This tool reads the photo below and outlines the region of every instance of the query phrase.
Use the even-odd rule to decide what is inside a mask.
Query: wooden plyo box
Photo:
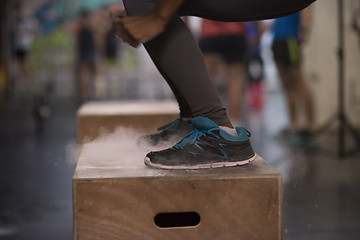
[[[74,240],[151,240],[175,240],[179,239],[232,240],[236,239],[253,240],[281,240],[282,212],[282,195],[281,174],[259,156],[254,162],[244,166],[202,170],[162,170],[150,168],[143,164],[143,153],[136,153],[140,156],[127,156],[123,149],[119,149],[119,143],[111,143],[89,143],[83,145],[73,180],[74,232]],[[167,216],[164,221],[177,222],[181,213],[188,214],[188,224],[165,227],[157,223],[155,219],[160,216]],[[199,218],[194,217],[194,212]]]
[[[179,117],[179,108],[176,102],[172,101],[153,102],[149,101],[143,102],[136,101],[132,102],[128,101],[104,101],[102,102],[88,102],[81,106],[77,113],[77,135],[78,143],[82,144],[93,140],[105,132],[113,132],[118,127],[122,127],[133,128],[143,132],[151,133],[155,132],[158,127],[166,124],[174,120]]]

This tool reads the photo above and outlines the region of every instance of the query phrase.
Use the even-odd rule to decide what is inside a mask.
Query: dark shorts
[[[28,54],[27,54],[28,52],[24,49],[16,49],[15,51],[14,49],[14,54],[18,60],[22,60],[26,59],[26,58]]]
[[[299,46],[299,41],[295,38],[287,38],[289,39],[279,40],[274,40],[273,45],[272,43],[272,48],[274,59],[276,62],[281,64],[287,67],[300,65],[302,59],[300,45]]]
[[[95,64],[96,60],[96,54],[94,52],[88,51],[87,52],[83,51],[84,52],[80,52],[79,56],[78,54],[79,60],[79,62],[91,64]]]
[[[218,36],[214,37],[202,38],[199,41],[199,47],[203,53],[220,55],[226,63],[243,62],[245,61],[246,53],[246,40],[245,36],[239,35],[230,35],[228,36]]]

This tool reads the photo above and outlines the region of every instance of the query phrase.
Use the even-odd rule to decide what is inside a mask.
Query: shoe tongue
[[[206,117],[196,117],[192,119],[192,124],[196,129],[201,130],[209,130],[213,128],[218,128],[218,125],[210,119]]]

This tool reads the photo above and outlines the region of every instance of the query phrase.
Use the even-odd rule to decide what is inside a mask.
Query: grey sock
[[[231,128],[223,126],[219,126],[220,128],[221,129],[225,131],[231,135],[235,136],[239,135],[238,134],[235,128]]]

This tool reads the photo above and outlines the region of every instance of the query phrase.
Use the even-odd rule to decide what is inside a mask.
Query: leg
[[[87,100],[87,77],[86,64],[82,62],[78,63],[78,64],[76,72],[77,72],[77,85],[79,100],[82,102],[86,100]]]
[[[229,106],[230,119],[240,123],[241,120],[242,105],[243,91],[242,87],[243,85],[243,81],[245,69],[243,64],[241,63],[231,63],[226,66],[227,70],[228,82],[227,88],[228,108]]]
[[[217,125],[232,126],[222,106],[214,85],[209,76],[199,48],[191,33],[179,16],[174,15],[163,31],[144,45],[154,62],[172,89],[179,103],[181,114],[185,117],[195,118],[191,121],[195,129],[188,134],[177,144],[171,148],[160,151],[147,153],[144,163],[150,166],[171,169],[194,169],[241,165],[249,163],[257,157],[250,144],[248,131],[244,128],[237,127],[235,130],[238,135],[232,135],[222,129]],[[300,10],[298,4],[306,2],[312,2],[312,0],[295,0],[291,1],[285,0],[278,0],[274,3],[263,0],[241,1],[241,5],[236,3],[240,1],[230,0],[221,1],[215,0],[186,0],[178,13],[184,14],[187,10],[194,11],[194,16],[197,10],[200,16],[218,17],[224,20],[245,20],[258,19],[285,14],[285,8],[287,14],[294,10]],[[156,6],[156,1],[144,0],[124,0],[126,11],[129,16],[142,15],[151,11]],[[229,19],[244,14],[253,7],[257,7],[251,14],[247,14],[240,18]],[[201,3],[208,8],[202,8]],[[266,9],[271,5],[272,9]],[[237,9],[233,9],[236,4]],[[247,19],[252,14],[252,18]],[[222,7],[217,9],[218,5]],[[280,4],[285,4],[285,7]]]
[[[229,124],[229,120],[216,92],[215,87],[211,83],[198,47],[191,33],[178,16],[174,16],[170,21],[164,31],[156,37],[144,45],[157,67],[169,84],[179,102],[181,114],[185,117],[206,116],[210,118],[219,124]],[[264,0],[242,1],[227,0],[223,1],[195,0],[186,0],[178,13],[185,15],[195,15],[205,17],[211,17],[223,20],[246,20],[267,18],[272,17],[289,14],[305,7],[315,0],[294,0],[290,2],[286,0],[278,0],[270,3]],[[151,11],[156,6],[156,1],[132,0],[125,0],[124,3],[128,15],[142,15]]]
[[[144,45],[155,64],[169,84],[175,95],[179,103],[181,113],[183,117],[190,118],[201,116],[209,117],[218,124],[229,124],[229,120],[226,114],[226,110],[222,105],[215,88],[209,76],[199,48],[192,34],[183,22],[178,16],[174,16],[168,24],[166,29],[159,35]],[[129,15],[136,15],[143,14],[152,10],[156,3],[154,2],[147,2],[139,0],[124,0],[126,10]]]
[[[313,131],[315,128],[315,124],[314,103],[312,94],[309,87],[308,86],[305,82],[306,81],[302,81],[302,88],[303,98],[305,102],[305,106],[307,118],[307,130]]]
[[[216,86],[215,80],[214,80],[219,71],[219,64],[221,64],[220,60],[216,58],[217,57],[212,55],[214,54],[203,53],[203,55],[206,65],[209,75],[213,81],[213,82]]]
[[[306,130],[310,131],[314,130],[314,111],[313,98],[310,90],[303,77],[301,66],[296,66],[298,67],[293,67],[289,70],[290,76],[293,81],[293,85],[292,88],[297,95],[296,94],[297,99],[301,102],[304,102],[305,106],[306,124]]]
[[[198,39],[198,44],[202,53],[203,57],[205,61],[207,70],[211,79],[212,79],[215,86],[217,86],[215,79],[216,75],[221,71],[221,68],[223,64],[223,59],[221,59],[221,51],[218,49],[221,45],[216,37],[200,37],[199,41]]]
[[[297,89],[295,85],[294,86],[294,81],[292,77],[291,68],[293,67],[287,67],[282,64],[278,62],[276,64],[285,93],[287,100],[290,119],[289,129],[294,130],[296,129],[297,125],[297,110],[296,99],[297,95],[296,90]]]
[[[273,50],[274,56],[279,72],[287,97],[289,106],[290,118],[291,123],[289,128],[296,128],[297,126],[296,119],[297,121],[297,115],[298,103],[297,101],[305,103],[305,110],[307,123],[306,129],[311,131],[314,127],[314,117],[313,100],[312,95],[303,77],[302,71],[301,58],[301,53],[300,46],[296,40],[292,39],[288,39],[284,41],[274,41],[273,46]]]
[[[95,67],[92,63],[84,62],[80,62],[77,70],[78,74],[77,78],[78,84],[78,92],[80,99],[80,101],[86,101],[92,99],[94,95],[93,92],[93,79],[95,75]]]
[[[22,80],[26,81],[27,83],[25,84],[27,84],[31,81],[31,77],[32,77],[30,64],[29,60],[27,56],[24,57],[24,58],[19,61],[21,74],[22,76]]]
[[[246,56],[247,47],[245,35],[239,35],[229,35],[224,38],[225,42],[223,44],[223,55],[226,62],[226,69],[228,80],[228,87],[227,91],[228,105],[231,119],[239,123],[241,120],[242,105],[243,93],[243,85],[245,74],[245,68],[244,63]]]

